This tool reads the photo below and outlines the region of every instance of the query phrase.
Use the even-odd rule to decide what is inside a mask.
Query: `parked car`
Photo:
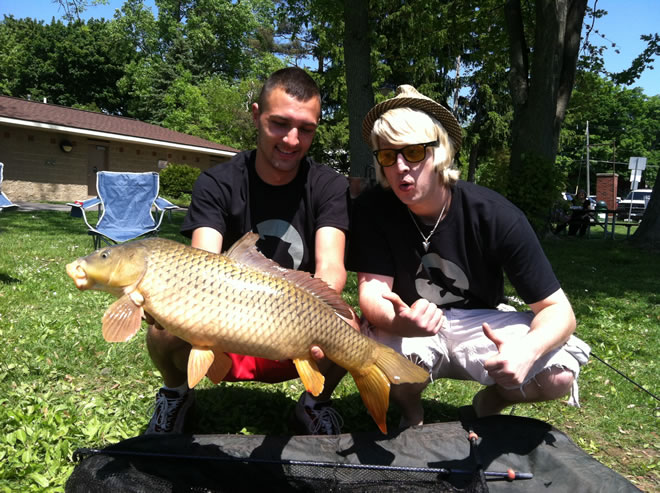
[[[571,192],[562,192],[562,196],[563,200],[570,202],[572,202],[576,196],[577,195]],[[597,203],[595,195],[591,195],[586,198],[589,202],[589,208],[592,210],[596,209],[595,208]]]
[[[590,196],[586,199],[589,201],[589,208],[592,210],[596,209],[597,201],[595,197],[596,196]]]
[[[592,204],[596,204],[598,203],[596,195],[590,195],[588,198]],[[620,196],[617,196],[615,200],[616,200],[617,207],[618,205],[621,201],[622,200]]]
[[[624,199],[619,202],[617,209],[617,218],[624,220],[632,220],[639,221],[643,216],[652,193],[652,189],[638,189],[628,193],[628,194]]]
[[[561,231],[564,226],[562,226],[570,221],[572,211],[577,210],[582,210],[582,205],[574,205],[573,202],[577,195],[571,192],[562,192],[562,200],[557,202],[553,207],[550,220],[558,225],[556,231]],[[588,207],[591,211],[595,210],[597,203],[595,196],[587,196]],[[592,225],[596,223],[594,216],[591,212],[588,217]]]

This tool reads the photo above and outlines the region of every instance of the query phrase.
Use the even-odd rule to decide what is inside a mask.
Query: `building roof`
[[[6,96],[0,96],[0,123],[17,126],[30,127],[89,137],[159,146],[225,156],[234,156],[239,150],[200,138],[134,119],[78,109]]]

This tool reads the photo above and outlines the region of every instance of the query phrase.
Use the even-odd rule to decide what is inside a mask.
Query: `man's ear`
[[[260,108],[259,110],[258,102],[257,104],[256,102],[252,104],[252,112],[253,122],[256,128],[258,128],[259,124]]]

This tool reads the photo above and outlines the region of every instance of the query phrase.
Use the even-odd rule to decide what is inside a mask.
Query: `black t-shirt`
[[[285,267],[313,273],[315,268],[315,234],[317,229],[328,226],[334,227],[346,232],[348,228],[348,184],[346,178],[330,168],[319,164],[308,158],[303,159],[297,177],[287,185],[273,186],[262,181],[256,172],[255,165],[256,151],[247,151],[238,154],[229,161],[215,166],[203,172],[195,183],[191,204],[181,230],[182,234],[190,237],[195,228],[208,227],[218,230],[223,236],[223,250],[227,250],[248,231],[259,233],[262,238],[258,243],[259,249],[267,256]]]
[[[423,225],[391,191],[376,187],[358,197],[354,205],[347,267],[352,271],[391,276],[394,280],[393,290],[409,305],[422,297],[442,307],[481,308],[494,308],[503,301],[503,272],[505,272],[521,298],[527,303],[540,301],[559,289],[559,284],[535,234],[522,212],[498,193],[468,182],[458,181],[452,188],[452,201],[448,212],[431,238],[428,252],[424,251],[421,234],[413,223],[414,219],[426,237],[433,226]]]

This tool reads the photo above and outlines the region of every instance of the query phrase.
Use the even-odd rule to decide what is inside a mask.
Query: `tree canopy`
[[[603,49],[590,43],[605,12],[584,0],[418,0],[414,2],[391,0],[344,2],[319,0],[155,0],[155,14],[140,0],[126,0],[113,19],[80,20],[80,14],[104,0],[61,0],[63,17],[46,22],[9,16],[0,21],[0,93],[18,97],[47,98],[49,102],[132,117],[239,148],[254,146],[254,130],[249,110],[266,76],[276,69],[293,63],[306,67],[323,89],[323,118],[311,151],[316,158],[354,176],[365,176],[373,163],[358,130],[363,116],[373,103],[392,96],[397,85],[409,84],[453,110],[464,129],[464,145],[456,161],[464,177],[505,193],[539,229],[549,206],[561,189],[571,189],[585,182],[586,121],[589,122],[592,173],[613,169],[626,175],[624,164],[632,156],[646,156],[650,165],[643,179],[652,187],[657,174],[659,97],[624,88],[653,64],[660,42],[657,34],[640,33],[647,46],[627,70],[614,74],[605,71]]]

